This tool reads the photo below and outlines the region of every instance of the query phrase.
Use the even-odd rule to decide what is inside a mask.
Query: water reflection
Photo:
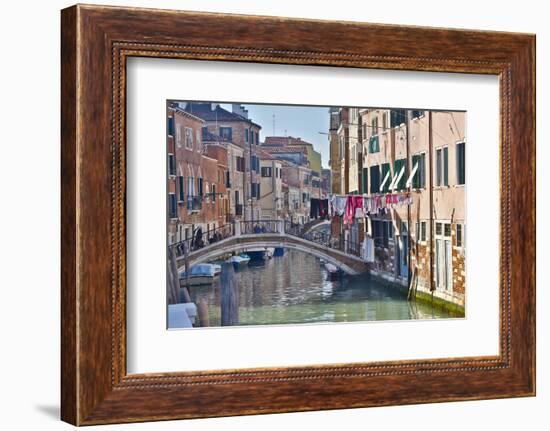
[[[407,301],[405,293],[399,289],[391,288],[366,275],[350,276],[332,281],[327,279],[327,274],[320,260],[308,254],[296,251],[287,251],[283,257],[276,257],[260,264],[254,264],[235,272],[231,264],[223,264],[222,273],[212,286],[190,286],[191,300],[197,304],[200,326],[223,326],[331,322],[341,322],[438,318],[453,317],[447,312],[424,303]]]

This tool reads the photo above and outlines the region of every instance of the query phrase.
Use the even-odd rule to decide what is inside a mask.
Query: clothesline
[[[404,205],[412,205],[412,196],[407,192],[404,193],[390,193],[382,195],[369,196],[359,195],[329,195],[329,216],[343,216],[344,224],[352,224],[354,218],[363,218],[370,215],[385,214],[389,209]]]

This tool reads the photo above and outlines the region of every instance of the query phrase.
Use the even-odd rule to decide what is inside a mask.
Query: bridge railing
[[[282,233],[282,221],[278,220],[259,220],[257,221],[241,221],[240,224],[241,234],[251,234],[274,233]]]
[[[361,243],[357,240],[346,240],[344,236],[334,237],[329,232],[313,230],[309,231],[305,225],[296,224],[286,221],[285,224],[285,233],[303,239],[352,255],[357,256],[361,256]]]
[[[195,232],[192,238],[191,238],[177,242],[169,246],[170,247],[174,248],[177,258],[191,252],[198,250],[204,247],[215,243],[235,235],[234,226],[231,222],[222,226],[212,230],[202,232],[202,235],[199,235]]]

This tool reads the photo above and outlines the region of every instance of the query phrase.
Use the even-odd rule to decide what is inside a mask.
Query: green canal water
[[[402,289],[390,286],[366,275],[346,276],[334,281],[329,280],[323,265],[318,258],[302,252],[290,250],[281,257],[275,257],[258,266],[248,266],[236,272],[230,264],[223,264],[222,273],[211,286],[190,286],[191,300],[199,306],[200,313],[199,326],[217,327],[222,326],[282,324],[296,324],[326,322],[347,322],[446,318],[453,317],[447,310],[419,301],[413,302],[407,301],[406,292]]]

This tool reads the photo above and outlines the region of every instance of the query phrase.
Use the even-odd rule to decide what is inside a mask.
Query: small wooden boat
[[[233,256],[226,261],[230,263],[233,265],[235,271],[239,270],[248,265],[250,258],[247,254],[242,254],[238,256]]]
[[[213,264],[200,264],[192,266],[188,277],[185,271],[180,274],[180,286],[185,286],[187,283],[191,286],[206,285],[210,285],[213,283],[216,276],[215,268]]]

